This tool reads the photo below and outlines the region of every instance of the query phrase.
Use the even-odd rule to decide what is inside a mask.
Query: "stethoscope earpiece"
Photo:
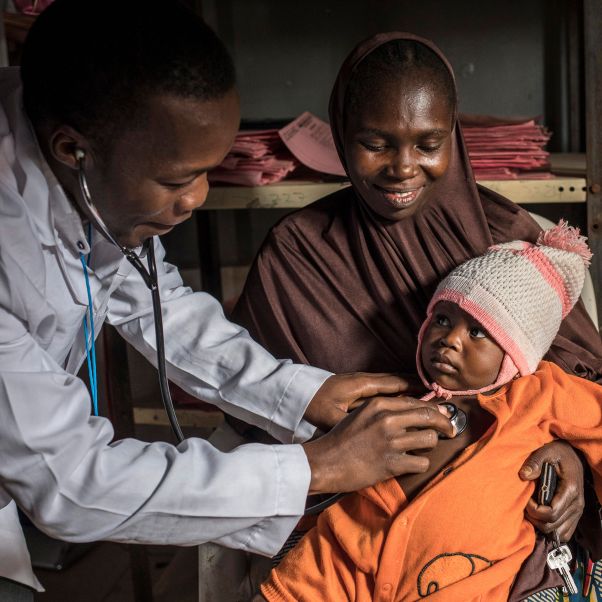
[[[75,158],[78,162],[83,160],[84,158],[85,160],[85,153],[82,149],[76,148],[74,154]]]

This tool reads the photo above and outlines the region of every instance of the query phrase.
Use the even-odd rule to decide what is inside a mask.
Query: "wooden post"
[[[221,301],[222,299],[222,289],[220,263],[220,255],[218,229],[218,219],[217,212],[213,210],[205,210],[201,209],[196,211],[197,233],[199,261],[199,266],[201,273],[201,282],[202,290],[212,295]]]
[[[583,91],[584,68],[583,63],[583,7],[582,0],[568,0],[566,15],[567,55],[567,80],[568,138],[566,152],[575,153],[584,152],[585,142],[584,136],[585,130],[583,121],[585,101]]]
[[[127,344],[112,326],[105,325],[103,330],[105,350],[105,360],[107,379],[107,388],[110,417],[114,428],[116,440],[135,436],[135,425],[133,415],[133,401],[127,352]],[[144,545],[133,545],[128,546],[135,602],[152,602],[153,597],[151,576],[147,550]]]
[[[127,343],[118,333],[115,328],[105,324],[103,328],[104,360],[106,368],[106,386],[108,401],[109,414],[115,433],[116,440],[135,436],[135,428],[133,416],[133,401],[127,351]]]
[[[602,2],[598,0],[584,0],[584,48],[585,70],[587,181],[587,215],[589,243],[594,255],[591,270],[597,301],[598,313],[602,316],[602,104],[602,15]]]

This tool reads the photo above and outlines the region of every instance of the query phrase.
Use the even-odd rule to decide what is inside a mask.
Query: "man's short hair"
[[[235,78],[233,62],[222,42],[202,20],[175,0],[56,0],[34,23],[24,45],[21,70],[25,110],[34,125],[50,122],[69,124],[104,149],[123,130],[138,120],[145,101],[150,95],[164,94],[204,101],[220,98],[235,86]]]

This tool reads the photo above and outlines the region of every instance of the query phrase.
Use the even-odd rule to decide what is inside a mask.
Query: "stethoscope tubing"
[[[173,431],[179,444],[183,441],[184,437],[179,424],[170,393],[166,371],[165,347],[160,295],[159,291],[153,240],[147,240],[143,245],[140,255],[118,243],[111,234],[98,212],[92,201],[85,173],[83,152],[78,158],[79,167],[78,174],[78,180],[83,199],[89,211],[91,221],[98,230],[113,244],[118,248],[140,275],[151,293],[154,325],[156,340],[157,368],[159,376],[160,391],[163,405]],[[141,259],[146,255],[148,270],[144,267]]]

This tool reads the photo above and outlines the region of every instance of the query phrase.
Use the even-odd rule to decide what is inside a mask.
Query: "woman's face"
[[[346,114],[344,141],[345,156],[350,178],[357,191],[372,210],[379,215],[394,222],[415,213],[430,186],[446,172],[451,157],[453,119],[452,108],[449,101],[427,80],[417,77],[410,80],[406,78],[384,82],[368,96],[360,101],[356,110]]]

